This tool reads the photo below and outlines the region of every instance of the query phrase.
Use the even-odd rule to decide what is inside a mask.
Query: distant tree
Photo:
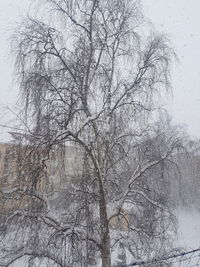
[[[171,213],[167,203],[163,197],[163,172],[180,143],[176,137],[171,138],[155,132],[150,122],[156,107],[157,98],[162,88],[167,89],[169,85],[169,68],[172,52],[164,35],[152,34],[146,38],[142,36],[140,28],[144,20],[137,1],[131,0],[47,0],[46,12],[41,19],[27,17],[13,35],[13,48],[16,53],[16,68],[20,83],[22,104],[24,108],[25,124],[27,133],[22,140],[22,151],[26,144],[27,149],[24,153],[21,176],[28,178],[25,191],[43,203],[39,209],[29,210],[25,214],[20,211],[6,219],[16,225],[16,215],[19,224],[22,224],[29,237],[21,246],[6,256],[13,261],[23,256],[33,258],[47,258],[60,266],[87,266],[99,253],[103,267],[111,267],[111,250],[121,239],[135,257],[142,256],[147,250],[150,254],[156,252],[152,245],[163,241]],[[48,176],[46,166],[53,153],[60,163],[65,156],[65,148],[70,144],[79,151],[79,159],[83,172],[69,182],[62,171],[68,187],[58,195],[57,205],[62,203],[62,214],[54,216],[51,207],[56,212],[56,202],[49,206],[49,201],[39,193],[38,184]],[[115,218],[128,226],[124,232],[119,223],[115,228]],[[154,188],[153,179],[160,184]],[[66,257],[67,249],[71,252]],[[128,209],[128,215],[124,214]],[[57,155],[55,151],[60,151]]]

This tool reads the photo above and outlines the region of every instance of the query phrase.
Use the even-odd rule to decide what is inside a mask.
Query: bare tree
[[[23,255],[39,256],[37,249],[39,243],[51,247],[43,252],[43,256],[55,261],[59,266],[67,266],[65,253],[61,255],[63,242],[71,242],[71,255],[76,253],[76,258],[83,256],[85,252],[80,255],[79,241],[86,244],[87,251],[99,251],[103,267],[111,267],[111,248],[120,240],[125,238],[125,234],[117,237],[111,229],[114,218],[127,222],[127,232],[130,238],[126,245],[132,250],[137,246],[140,255],[139,240],[147,241],[149,236],[157,238],[155,232],[162,237],[168,226],[162,225],[163,219],[170,214],[169,209],[165,207],[165,200],[161,201],[162,191],[159,195],[149,189],[151,184],[147,176],[161,178],[166,162],[170,163],[169,159],[179,144],[177,138],[166,140],[166,145],[162,147],[162,140],[159,144],[154,141],[156,137],[149,122],[156,107],[154,101],[162,88],[168,88],[169,63],[172,53],[163,35],[150,34],[147,38],[142,35],[140,30],[143,20],[137,1],[123,0],[47,0],[48,12],[43,16],[43,20],[27,17],[13,35],[13,48],[16,53],[16,68],[20,83],[22,102],[24,106],[25,124],[27,133],[24,139],[28,144],[25,160],[30,160],[31,164],[26,162],[23,166],[33,166],[25,176],[31,179],[29,193],[42,202],[43,198],[38,195],[38,181],[46,178],[46,163],[56,149],[65,150],[67,144],[77,147],[82,159],[82,174],[76,177],[76,182],[68,184],[68,188],[62,193],[67,195],[64,206],[67,213],[65,223],[61,225],[58,218],[54,219],[46,214],[49,207],[41,206],[35,217],[37,228],[41,221],[44,226],[40,236],[46,236],[44,243],[40,241],[30,253],[31,247]],[[145,226],[140,223],[141,214],[155,222]],[[126,216],[124,211],[130,204],[133,212]],[[23,216],[30,219],[30,212]],[[46,235],[45,228],[52,229]],[[55,251],[52,257],[51,253],[52,245]]]

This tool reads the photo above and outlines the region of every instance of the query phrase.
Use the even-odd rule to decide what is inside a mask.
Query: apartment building
[[[34,162],[34,160],[30,163],[31,148],[25,147],[19,147],[18,145],[6,143],[0,143],[0,213],[3,214],[16,209],[24,209],[28,208],[30,204],[33,205],[33,199],[31,194],[27,193],[31,191],[31,184],[34,184],[34,174],[37,175],[37,167],[31,166]],[[65,155],[64,159],[59,156],[59,152],[55,151],[52,151],[49,159],[45,161],[46,167],[43,173],[41,173],[35,184],[38,193],[43,194],[47,196],[52,195],[52,191],[56,192],[67,187],[71,179],[81,175],[81,169],[82,160],[80,155],[77,151],[77,148],[68,146],[65,150]],[[30,176],[31,168],[33,168],[33,172]],[[35,159],[35,165],[37,163],[38,159]]]

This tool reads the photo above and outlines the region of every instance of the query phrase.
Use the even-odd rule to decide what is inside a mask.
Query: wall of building
[[[30,153],[30,148],[23,148],[10,144],[0,144],[0,214],[4,214],[17,209],[27,209],[31,206],[35,206],[37,201],[37,200],[32,197],[31,192],[32,188],[31,188],[37,167],[37,160],[33,162],[36,166],[33,166],[33,173],[31,170],[32,167],[27,158]],[[69,146],[65,148],[64,155],[61,155],[61,151],[52,151],[48,160],[45,161],[47,168],[44,168],[44,172],[40,173],[39,177],[36,182],[35,187],[37,194],[42,195],[49,199],[56,197],[56,193],[66,188],[72,179],[75,179],[81,175],[82,171],[82,156],[76,147]]]

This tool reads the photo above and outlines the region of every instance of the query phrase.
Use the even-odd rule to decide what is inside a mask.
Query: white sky
[[[200,137],[200,0],[142,0],[145,15],[151,20],[158,31],[166,33],[171,41],[172,46],[175,50],[179,58],[180,62],[173,67],[172,74],[173,100],[168,100],[168,109],[173,116],[174,122],[187,124],[189,133],[194,136]],[[8,40],[9,34],[8,30],[19,20],[20,16],[24,14],[28,7],[30,0],[0,0],[0,45],[1,49],[0,58],[0,123],[6,122],[6,115],[2,111],[4,106],[8,105],[12,108],[16,100],[17,92],[17,88],[12,82],[13,78],[12,73],[11,60],[9,54],[9,44]],[[3,131],[0,126],[0,141]]]
[[[180,62],[172,69],[172,84],[174,96],[168,107],[174,118],[175,122],[187,124],[189,133],[194,136],[200,137],[200,0],[143,0],[143,5],[146,16],[150,18],[158,31],[167,33]]]

